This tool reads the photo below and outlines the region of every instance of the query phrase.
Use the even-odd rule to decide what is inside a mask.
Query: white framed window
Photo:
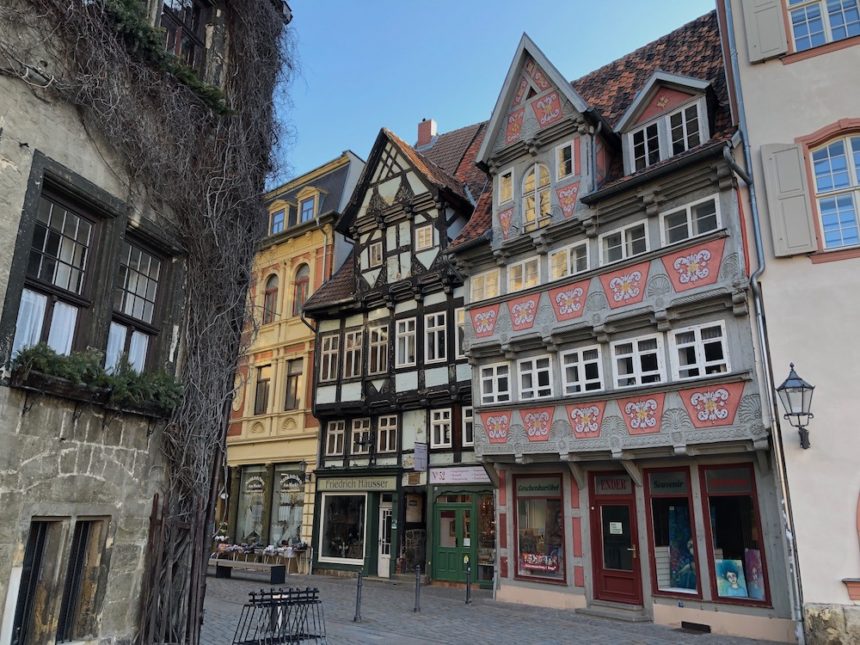
[[[556,179],[560,180],[573,175],[575,167],[575,153],[574,142],[568,142],[555,147],[556,169]]]
[[[464,351],[465,329],[465,308],[461,307],[455,309],[454,313],[456,330],[455,345],[455,355],[457,359],[461,359],[465,358]]]
[[[673,375],[675,379],[680,380],[703,377],[709,375],[725,373],[730,371],[725,325],[722,321],[673,331],[670,336],[672,350],[670,354],[672,361]]]
[[[795,50],[799,52],[831,42],[860,35],[860,9],[858,9],[858,0],[801,0],[788,0],[789,15]]]
[[[601,253],[601,265],[609,264],[630,258],[648,251],[649,247],[647,233],[647,222],[641,222],[626,226],[599,236],[599,242]]]
[[[671,152],[673,156],[695,147],[701,143],[701,138],[698,108],[698,104],[693,104],[669,114],[669,131],[671,143]]]
[[[315,196],[300,201],[300,219],[301,223],[309,222],[314,218],[316,201]]]
[[[560,353],[563,394],[569,395],[603,390],[601,350],[597,345],[565,351]]]
[[[368,374],[378,374],[387,371],[388,367],[388,324],[376,324],[369,327],[368,333],[369,337],[368,370]]]
[[[383,260],[382,245],[381,241],[371,242],[369,246],[369,266],[372,268],[382,265]]]
[[[631,173],[641,170],[699,145],[710,138],[707,120],[707,112],[704,97],[698,97],[669,113],[661,115],[654,120],[628,133],[625,138],[627,149],[625,158],[626,172]]]
[[[424,358],[426,363],[434,363],[447,360],[446,316],[446,312],[439,312],[425,315],[425,343],[424,350],[425,354]]]
[[[713,196],[691,203],[679,209],[661,214],[661,228],[662,242],[664,246],[685,240],[717,230],[720,226],[720,217],[717,197]]]
[[[347,379],[361,376],[362,346],[363,334],[361,330],[351,330],[344,333],[344,361],[343,378]]]
[[[638,337],[630,340],[618,341],[611,344],[613,363],[613,370],[616,387],[620,388],[665,382],[664,351],[662,335],[658,335]]]
[[[481,404],[490,404],[508,402],[511,400],[510,384],[510,367],[508,363],[498,363],[484,366],[480,367]]]
[[[549,255],[550,277],[555,280],[587,271],[589,267],[588,241],[584,241],[571,245],[567,246],[552,252]]]
[[[504,204],[513,200],[513,190],[514,170],[511,168],[499,174],[498,179],[498,204]]]
[[[523,180],[523,216],[522,221],[526,232],[543,226],[549,222],[551,215],[551,182],[549,170],[546,165],[538,163],[529,169]]]
[[[321,339],[320,364],[320,382],[337,380],[340,339],[338,334],[323,335]]]
[[[326,432],[326,456],[336,456],[343,455],[344,449],[345,421],[341,420],[339,421],[331,421],[327,423]]]
[[[508,265],[507,270],[507,291],[510,293],[539,285],[539,257],[533,257],[526,260]]]
[[[431,448],[448,448],[452,446],[451,417],[451,408],[444,408],[446,409],[431,410]]]
[[[357,455],[369,454],[371,445],[371,422],[369,418],[352,419],[351,430],[352,454]]]
[[[395,363],[396,367],[403,367],[414,366],[416,362],[416,318],[396,320],[396,332]]]
[[[497,297],[499,294],[500,270],[496,268],[475,275],[470,278],[470,302],[474,303],[481,300]]]
[[[858,235],[858,212],[860,212],[860,135],[854,135],[833,140],[811,151],[812,162],[815,185],[816,202],[825,250],[860,245],[860,235]]]
[[[550,356],[537,357],[522,359],[518,361],[519,394],[520,400],[548,398],[553,396],[552,379],[552,362]]]
[[[660,161],[659,130],[657,123],[653,123],[631,133],[632,146],[633,166],[634,172],[654,164]]]
[[[462,445],[465,447],[474,446],[474,435],[473,412],[473,406],[464,406],[462,409]]]
[[[387,415],[379,417],[378,421],[377,440],[377,452],[381,453],[396,452],[397,448],[398,415]]]
[[[428,224],[416,227],[415,232],[416,237],[415,250],[417,251],[421,251],[429,249],[433,247],[433,228],[431,224]]]

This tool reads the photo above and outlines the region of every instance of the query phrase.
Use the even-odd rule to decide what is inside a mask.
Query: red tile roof
[[[486,131],[487,122],[481,122],[438,135],[430,145],[423,147],[416,152],[437,165],[468,187],[472,198],[476,200],[482,191],[487,182],[487,175],[474,164]]]
[[[323,308],[335,304],[352,300],[355,292],[354,251],[350,251],[342,266],[318,289],[307,299],[304,305],[304,311]]]
[[[447,189],[464,199],[469,200],[461,182],[435,163],[426,158],[388,129],[382,129],[392,143],[400,149],[401,153],[409,159],[417,169],[439,188]]]
[[[449,250],[454,250],[479,237],[492,227],[492,186],[488,185],[479,198],[472,215],[469,221],[449,246]]]

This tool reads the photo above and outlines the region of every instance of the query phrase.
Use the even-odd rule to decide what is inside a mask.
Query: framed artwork
[[[716,559],[715,564],[717,576],[717,590],[718,596],[722,597],[749,598],[744,573],[743,562],[740,560],[732,560]]]
[[[765,600],[765,592],[761,554],[758,549],[751,549],[747,548],[744,555],[745,559],[745,569],[747,576],[746,580],[749,597],[756,600]]]

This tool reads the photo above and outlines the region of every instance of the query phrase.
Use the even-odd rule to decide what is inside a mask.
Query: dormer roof
[[[710,81],[665,72],[660,70],[654,72],[639,91],[633,101],[624,113],[616,125],[616,129],[620,132],[625,131],[635,120],[647,106],[653,94],[662,87],[679,90],[693,95],[704,93],[710,85]]]

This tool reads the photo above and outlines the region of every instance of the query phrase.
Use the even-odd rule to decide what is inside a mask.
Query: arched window
[[[266,324],[274,322],[276,313],[278,294],[278,279],[277,275],[271,274],[266,281],[264,297],[263,308],[262,324]]]
[[[303,306],[308,296],[309,286],[310,271],[307,264],[302,264],[296,272],[294,289],[293,310],[293,316],[299,316],[302,312]]]
[[[548,224],[551,212],[551,195],[550,176],[547,166],[543,164],[535,164],[526,174],[523,181],[523,225],[526,232]]]

